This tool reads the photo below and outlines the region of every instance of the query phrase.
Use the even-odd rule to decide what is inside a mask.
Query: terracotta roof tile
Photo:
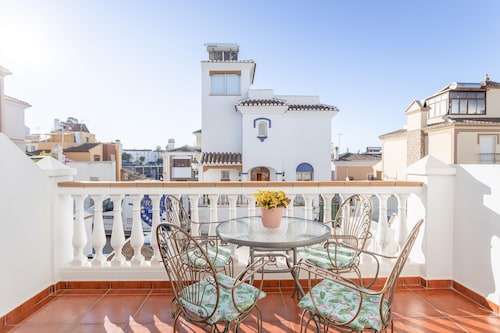
[[[304,104],[289,104],[284,100],[276,98],[268,99],[252,99],[248,98],[240,101],[235,106],[287,106],[289,111],[338,111],[337,107],[324,104],[312,104],[308,105]]]
[[[340,155],[338,160],[341,161],[376,161],[381,160],[381,155],[379,152],[378,154],[372,153],[349,153],[349,152]]]
[[[225,152],[227,153],[215,152],[209,152],[207,153],[203,153],[201,159],[201,164],[204,165],[242,165],[242,158],[241,153],[231,153]]]
[[[72,147],[67,148],[62,151],[66,152],[86,152],[98,145],[102,144],[100,143],[85,143],[83,144],[78,146]]]
[[[282,106],[287,105],[286,101],[279,99],[274,98],[272,99],[252,99],[248,98],[243,100],[239,101],[237,105],[242,106]]]
[[[303,105],[299,104],[297,105],[289,105],[289,110],[292,111],[338,111],[338,107],[323,104]]]

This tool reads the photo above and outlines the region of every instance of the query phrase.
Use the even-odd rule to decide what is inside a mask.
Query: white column
[[[159,249],[157,245],[156,230],[161,221],[160,210],[160,206],[161,194],[150,195],[152,203],[152,224],[150,236],[150,243],[154,253],[151,259],[151,264],[155,263],[159,263],[161,259],[161,255]]]
[[[387,201],[390,196],[391,195],[383,194],[376,195],[379,199],[379,217],[375,239],[378,252],[383,253],[385,249],[386,243],[386,239],[388,231],[387,218]]]
[[[144,257],[142,254],[142,247],[144,244],[144,237],[141,218],[140,211],[140,205],[143,195],[132,195],[133,203],[133,221],[130,239],[130,244],[134,250],[134,254],[131,260],[131,265],[137,266],[142,264],[144,261]]]
[[[92,197],[94,201],[94,222],[92,234],[92,245],[95,251],[95,255],[91,263],[92,266],[102,266],[106,264],[107,260],[103,253],[103,249],[106,243],[106,237],[104,228],[102,207],[102,203],[104,199],[104,195],[96,195]]]
[[[309,220],[312,220],[313,218],[313,203],[314,195],[306,194],[304,196],[303,194],[305,201],[305,218]]]
[[[83,253],[83,249],[86,243],[87,243],[87,239],[84,222],[84,205],[85,195],[75,195],[74,199],[75,201],[75,217],[73,223],[73,234],[72,241],[73,249],[74,253],[73,258],[71,265],[76,266],[81,266],[87,263],[88,259]]]
[[[237,210],[236,205],[238,197],[238,194],[230,194],[229,196],[228,194],[229,206],[229,219],[233,219],[237,217]]]
[[[396,225],[392,226],[395,232],[395,241],[398,246],[398,250],[402,248],[405,242],[408,235],[407,214],[407,203],[409,194],[398,194],[399,200],[398,212],[398,216],[396,220],[399,221]]]
[[[126,260],[125,256],[122,253],[122,248],[125,242],[124,230],[123,226],[122,213],[122,205],[123,195],[120,194],[116,195],[110,195],[113,202],[113,222],[111,238],[110,243],[114,250],[115,254],[111,262],[111,266],[120,266],[124,264]]]
[[[321,195],[323,198],[324,203],[323,208],[323,221],[326,222],[332,220],[332,210],[331,208],[332,202],[334,195],[332,194],[321,194]]]

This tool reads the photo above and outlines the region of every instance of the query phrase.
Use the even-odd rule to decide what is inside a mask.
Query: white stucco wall
[[[49,223],[50,206],[48,182],[48,178],[42,170],[2,133],[0,133],[0,156],[6,157],[0,163],[0,252],[2,255],[2,266],[10,268],[8,272],[2,270],[0,277],[0,317],[19,305],[20,300],[27,300],[53,283],[51,274],[53,256],[51,247],[52,235],[52,228]]]
[[[260,166],[268,167],[272,171],[280,173],[284,171],[286,180],[296,180],[296,167],[301,163],[310,163],[314,169],[314,180],[331,180],[330,156],[331,136],[331,120],[332,114],[328,112],[312,112],[308,111],[300,112],[289,111],[283,114],[263,114],[247,113],[243,115],[242,135],[243,139],[243,172],[249,172],[252,168]],[[262,141],[257,137],[258,129],[254,127],[254,119],[264,117],[271,121],[271,126],[268,130],[268,137]],[[276,180],[275,176],[271,173],[271,179]]]
[[[201,74],[202,86],[202,131],[203,136],[202,147],[202,152],[241,152],[241,115],[235,109],[235,104],[240,100],[248,97],[248,93],[251,83],[251,73],[256,64],[252,62],[202,62],[202,70]],[[211,80],[210,71],[241,71],[240,84],[240,95],[234,96],[214,96],[210,94]]]
[[[75,181],[87,181],[91,180],[106,181],[116,181],[116,161],[94,161],[90,162],[86,161],[72,161],[66,165],[77,170]]]
[[[453,276],[454,280],[473,290],[496,304],[500,304],[500,176],[500,165],[476,165],[464,164],[457,166],[454,207],[455,213]]]
[[[387,139],[383,141],[382,167],[383,172],[382,177],[383,180],[405,179],[405,175],[403,171],[407,166],[407,147],[406,136],[403,137]]]
[[[451,131],[447,131],[445,132],[432,132],[428,134],[428,142],[427,144],[428,154],[433,156],[447,164],[454,164],[453,155],[454,148],[453,144],[454,140],[453,135]]]

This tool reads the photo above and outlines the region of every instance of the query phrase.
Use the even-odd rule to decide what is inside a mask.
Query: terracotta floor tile
[[[98,303],[83,315],[80,322],[82,324],[100,324],[105,323],[108,321],[115,324],[128,324],[133,316],[139,309],[141,305],[145,300],[147,296],[141,295],[105,295]]]
[[[403,333],[452,333],[467,332],[459,326],[448,318],[440,317],[430,317],[428,318],[399,318],[396,320],[394,320],[394,332]]]
[[[135,322],[139,324],[152,324],[160,322],[165,323],[172,323],[173,321],[172,315],[176,308],[172,301],[173,296],[163,295],[150,295],[145,301],[137,312],[133,316]]]
[[[65,333],[71,331],[70,329],[72,325],[70,324],[51,324],[47,325],[39,326],[21,325],[7,332],[12,333]]]
[[[415,291],[415,293],[420,295],[425,292],[425,299],[431,304],[444,314],[450,316],[459,316],[482,315],[486,315],[491,312],[473,301],[466,298],[451,289],[446,290],[442,289],[438,290]]]
[[[493,315],[489,315],[487,316],[460,317],[454,317],[450,318],[455,322],[467,332],[481,333],[486,332],[500,332],[500,317]]]
[[[80,296],[64,296],[66,297],[59,296],[54,298],[54,300],[32,315],[23,322],[23,325],[33,326],[38,326],[52,324],[69,323],[73,323],[76,321],[95,304],[97,303],[102,296],[96,295],[82,295]]]
[[[42,306],[25,320],[8,331],[16,333],[30,332],[41,333],[50,332],[85,333],[104,332],[108,333],[161,332],[171,332],[173,323],[171,315],[174,310],[171,295],[144,290],[140,292],[132,291],[128,294],[125,289],[115,294],[109,290],[93,292],[86,289],[81,291],[77,290],[68,290],[59,294],[50,302]],[[431,290],[420,288],[398,288],[394,305],[394,331],[400,333],[471,332],[500,332],[500,317],[482,307],[452,290]],[[263,333],[300,332],[300,319],[301,309],[297,307],[297,299],[289,292],[268,292],[267,297],[259,301],[263,318]],[[240,333],[257,333],[255,312],[240,325]],[[179,333],[192,333],[205,332],[202,328],[191,326],[181,319],[178,324]],[[0,333],[4,333],[7,329],[0,329]]]
[[[411,291],[400,291],[395,298],[393,305],[393,312],[396,317],[400,316],[405,317],[417,318],[434,317],[441,317],[444,315],[422,297],[419,295]]]
[[[72,326],[68,332],[75,333],[123,333],[128,325],[124,324],[116,324],[109,322],[102,324],[79,324]]]

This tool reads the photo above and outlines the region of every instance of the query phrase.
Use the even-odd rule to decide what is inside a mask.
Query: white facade
[[[162,152],[152,150],[148,149],[124,149],[123,152],[125,152],[131,155],[132,156],[130,160],[130,162],[140,162],[140,158],[144,156],[144,164],[146,164],[150,162],[156,163],[158,158],[162,158]]]
[[[4,133],[8,137],[24,152],[26,149],[25,138],[28,133],[25,124],[25,109],[31,107],[31,105],[23,101],[4,95],[4,77],[12,73],[0,66],[0,131]]]
[[[331,119],[338,111],[337,107],[321,104],[318,96],[279,96],[274,94],[272,89],[251,89],[257,64],[251,60],[242,61],[237,59],[239,48],[237,44],[208,44],[209,61],[202,61],[202,163],[199,179],[207,181],[236,180],[331,180]],[[302,179],[296,173],[304,168],[312,174]],[[219,58],[212,56],[218,53],[232,53],[235,57],[227,59],[219,54]],[[229,154],[238,154],[241,158],[225,159]],[[225,83],[225,89],[217,89]]]
[[[75,181],[116,181],[116,161],[73,161],[66,165],[77,170],[75,177]]]

